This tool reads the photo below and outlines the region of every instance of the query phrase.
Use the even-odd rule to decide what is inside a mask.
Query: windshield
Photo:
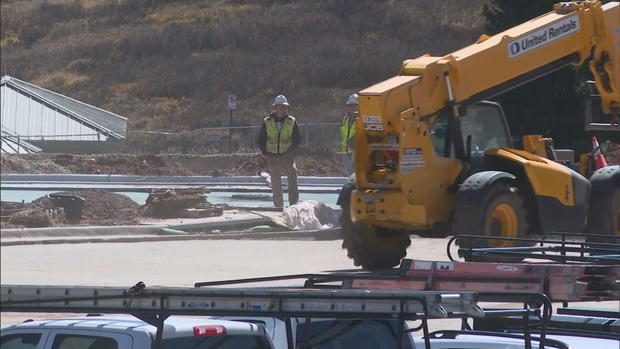
[[[500,110],[495,104],[479,104],[469,107],[466,115],[461,118],[461,129],[464,142],[467,141],[468,136],[471,136],[471,145],[472,155],[483,153],[485,150],[505,147],[510,148],[511,144],[509,134]]]
[[[272,347],[264,337],[258,336],[242,335],[244,336],[205,336],[187,337],[171,338],[162,340],[164,349],[237,349],[241,348],[246,349],[271,349]]]
[[[463,143],[466,144],[468,136],[471,136],[471,147],[472,155],[481,155],[486,150],[496,148],[512,148],[509,132],[504,120],[501,110],[496,104],[490,103],[481,103],[469,107],[466,114],[460,118],[461,128]],[[451,139],[447,117],[440,117],[429,127],[432,143],[437,155],[444,157],[454,157],[454,143]]]
[[[326,320],[322,321],[315,321],[301,322],[297,325],[296,348],[301,349],[330,349],[345,348],[368,349],[391,349],[397,347],[398,333],[398,321],[360,320]],[[405,342],[403,348],[411,349],[411,344],[407,333],[405,335]]]

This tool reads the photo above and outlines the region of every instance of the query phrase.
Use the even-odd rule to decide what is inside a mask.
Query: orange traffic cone
[[[602,152],[596,136],[592,136],[593,155],[596,163],[596,168],[597,170],[608,165],[605,158]]]

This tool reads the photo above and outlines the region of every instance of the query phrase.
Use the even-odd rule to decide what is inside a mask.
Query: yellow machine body
[[[399,75],[359,91],[360,116],[357,121],[357,136],[355,142],[355,165],[356,187],[351,196],[351,220],[381,227],[415,230],[431,229],[435,224],[449,222],[456,199],[456,185],[468,166],[466,140],[453,140],[451,154],[440,153],[433,137],[433,124],[445,118],[451,126],[466,114],[466,109],[476,103],[568,65],[580,65],[588,60],[601,96],[603,108],[607,113],[620,113],[620,2],[611,2],[603,5],[598,1],[582,1],[558,4],[553,11],[491,37],[484,36],[474,44],[442,57],[424,56],[404,61]],[[546,158],[544,140],[534,137],[525,141],[525,151],[504,147],[486,150],[484,157],[508,167],[519,169],[529,183],[535,196],[545,199],[539,205],[551,202],[558,208],[582,205],[583,193],[575,193],[582,180],[571,170]]]

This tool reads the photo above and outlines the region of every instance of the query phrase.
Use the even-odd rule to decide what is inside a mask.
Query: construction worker
[[[258,137],[258,145],[266,160],[270,176],[273,195],[273,203],[276,208],[283,208],[283,196],[281,178],[282,173],[288,176],[288,196],[290,205],[296,204],[298,200],[297,172],[294,160],[301,141],[301,132],[294,117],[288,114],[288,108],[289,104],[287,98],[283,95],[279,95],[274,98],[273,105],[274,109],[268,117],[264,118]]]
[[[348,97],[346,102],[347,110],[342,122],[341,131],[341,151],[340,151],[342,162],[349,176],[354,172],[353,163],[354,138],[355,134],[355,126],[356,120],[359,114],[359,108],[358,95],[354,93]]]

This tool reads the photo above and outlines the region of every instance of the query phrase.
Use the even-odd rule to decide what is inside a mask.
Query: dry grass
[[[186,130],[227,124],[226,97],[231,92],[238,96],[235,124],[255,124],[269,111],[271,99],[278,93],[286,93],[292,102],[291,112],[302,122],[338,120],[343,112],[343,102],[348,94],[394,75],[404,59],[427,53],[442,55],[472,42],[482,33],[484,22],[481,12],[488,0],[459,1],[335,0],[306,1],[260,0],[175,1],[171,0],[26,0],[2,2],[1,26],[2,72],[104,108],[128,117],[131,130]]]
[[[48,73],[33,81],[34,84],[42,86],[51,86],[60,85],[65,86],[69,88],[78,88],[85,85],[89,82],[89,77],[85,75],[76,74],[71,72],[59,71],[55,71],[57,72]]]

